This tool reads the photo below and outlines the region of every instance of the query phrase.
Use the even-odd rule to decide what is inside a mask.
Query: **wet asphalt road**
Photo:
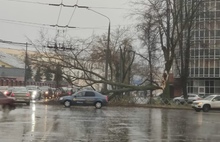
[[[122,107],[104,107],[101,109],[96,109],[93,107],[77,107],[65,108],[61,105],[45,105],[32,102],[30,106],[19,106],[14,110],[13,110],[8,113],[4,113],[0,110],[0,142],[220,142],[220,111],[211,111],[207,113],[201,112],[195,112],[191,110],[159,109]]]

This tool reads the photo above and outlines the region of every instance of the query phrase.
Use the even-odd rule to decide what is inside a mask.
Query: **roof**
[[[2,52],[0,52],[0,61],[1,61],[7,64],[16,68],[24,68],[25,66],[24,62],[22,61],[18,58],[12,55]]]

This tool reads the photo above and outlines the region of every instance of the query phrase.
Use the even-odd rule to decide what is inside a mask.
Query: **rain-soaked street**
[[[65,108],[61,105],[45,105],[32,102],[30,106],[20,106],[9,112],[9,114],[1,112],[0,125],[1,130],[0,133],[0,141],[3,142],[79,142],[138,142],[218,142],[220,139],[220,111],[211,111],[207,113],[201,112],[195,112],[191,110],[159,109],[123,107],[104,107],[101,109],[96,109],[93,107],[77,107]]]

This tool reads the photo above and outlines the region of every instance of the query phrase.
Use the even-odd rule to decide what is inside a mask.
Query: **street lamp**
[[[27,56],[27,51],[28,43],[26,43],[25,57],[25,64],[24,77],[24,86],[28,85],[27,84],[27,59],[28,61]]]
[[[91,11],[104,17],[108,19],[109,23],[108,26],[108,30],[107,45],[106,56],[105,71],[105,79],[108,80],[108,71],[109,59],[109,55],[110,49],[109,51],[110,37],[110,25],[111,21],[110,23],[110,18],[103,14],[91,9],[87,6],[80,6],[76,4],[74,5],[66,5],[62,3],[60,4],[48,4],[52,6],[57,6],[70,7],[74,7],[83,8]],[[107,83],[104,83],[104,91],[107,91]],[[59,26],[57,25],[51,25],[54,26]],[[62,25],[61,27],[63,27]]]
[[[107,44],[106,56],[105,69],[105,79],[108,80],[108,71],[109,59],[109,55],[110,49],[109,51],[110,46],[109,48],[110,40],[110,26],[111,28],[110,24],[111,24],[110,18],[103,14],[91,9],[90,8],[86,6],[83,6],[73,5],[79,8],[84,8],[89,10],[104,17],[108,19],[109,23],[108,25],[108,29]],[[107,83],[104,83],[104,89],[103,87],[104,91],[107,91]]]

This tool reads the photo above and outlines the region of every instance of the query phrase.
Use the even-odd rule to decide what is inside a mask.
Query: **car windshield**
[[[209,97],[208,95],[205,99],[204,97],[204,100],[210,100],[215,96],[211,95]]]
[[[27,89],[24,87],[15,87],[14,89],[13,87],[13,92],[16,92],[14,93],[19,92],[27,92]]]
[[[82,91],[78,92],[76,92],[73,94],[71,95],[74,96],[83,96],[84,92]]]
[[[45,86],[40,87],[41,90],[47,90],[51,87]]]
[[[0,90],[5,90],[9,88],[6,86],[0,86]]]
[[[26,86],[26,88],[30,90],[33,89],[37,89],[37,86]]]

